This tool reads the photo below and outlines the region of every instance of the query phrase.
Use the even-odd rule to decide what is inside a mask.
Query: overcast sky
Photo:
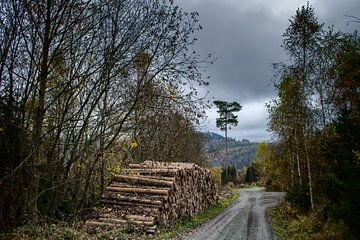
[[[237,101],[244,107],[238,116],[239,125],[229,131],[229,136],[238,139],[246,138],[255,141],[269,140],[270,136],[266,129],[266,124],[268,115],[264,104],[276,96],[270,81],[273,75],[271,64],[275,62],[283,61],[287,59],[280,46],[282,42],[282,34],[289,25],[289,19],[295,14],[296,10],[307,2],[302,0],[175,0],[175,2],[187,12],[198,11],[200,15],[199,19],[203,29],[197,36],[199,40],[196,46],[197,51],[205,57],[209,52],[218,60],[207,69],[207,74],[211,75],[209,90],[215,100]],[[319,21],[327,26],[333,25],[336,29],[346,32],[351,32],[359,28],[360,24],[346,24],[349,18],[344,15],[350,15],[360,17],[360,0],[314,0],[308,2],[313,6]],[[215,121],[217,114],[215,109],[210,109],[208,113],[208,120],[204,129],[222,134],[215,126]]]

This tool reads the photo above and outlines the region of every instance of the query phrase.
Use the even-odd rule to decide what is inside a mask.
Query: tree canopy
[[[217,107],[218,108],[217,112],[219,113],[219,118],[216,118],[216,125],[220,130],[225,131],[230,127],[233,126],[237,126],[238,122],[237,116],[233,113],[238,112],[242,109],[242,107],[239,103],[235,102],[218,101],[214,101],[214,103]]]

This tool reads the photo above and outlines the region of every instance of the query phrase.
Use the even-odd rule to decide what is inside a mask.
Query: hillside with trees
[[[241,170],[245,167],[249,167],[254,159],[255,161],[256,153],[257,143],[248,141],[248,139],[238,140],[232,138],[228,138],[228,162],[229,166],[234,166],[237,170]],[[225,147],[225,138],[218,134],[212,132],[208,132],[204,134],[206,143],[205,144],[205,151],[207,155],[209,161],[213,167],[224,167]]]

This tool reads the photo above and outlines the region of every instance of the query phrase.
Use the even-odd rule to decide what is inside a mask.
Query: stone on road
[[[201,227],[184,238],[188,240],[238,240],[236,239],[261,240],[276,239],[273,233],[268,220],[266,211],[270,207],[274,207],[283,198],[283,193],[279,192],[262,192],[263,188],[252,188],[248,189],[240,189],[240,197],[238,201],[214,219],[201,226]]]

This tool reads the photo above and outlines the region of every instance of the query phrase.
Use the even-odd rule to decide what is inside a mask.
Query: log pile
[[[110,184],[102,196],[101,205],[97,207],[94,216],[86,222],[86,226],[94,228],[110,228],[118,225],[131,224],[140,228],[145,228],[149,232],[155,232],[157,225],[170,226],[179,218],[192,216],[196,213],[206,209],[211,205],[217,202],[217,197],[215,188],[215,184],[211,177],[210,171],[191,163],[166,163],[160,162],[146,161],[141,164],[129,164],[129,168],[123,170],[120,175],[114,175]]]

